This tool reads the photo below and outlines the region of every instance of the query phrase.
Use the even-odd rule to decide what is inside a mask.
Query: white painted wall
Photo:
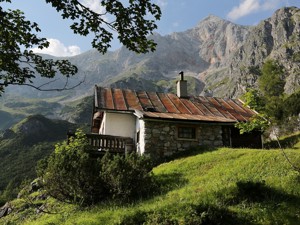
[[[135,141],[136,129],[136,118],[133,114],[119,113],[105,112],[101,126],[99,130],[99,134],[108,135],[127,137],[133,138]]]
[[[142,155],[143,153],[144,155],[145,149],[145,122],[142,120],[137,119],[137,129],[140,133],[139,143],[137,143],[137,149],[138,153]]]

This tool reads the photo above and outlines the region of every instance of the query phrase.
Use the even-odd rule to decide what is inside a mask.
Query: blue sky
[[[161,7],[162,13],[162,17],[158,24],[157,32],[163,35],[187,30],[197,25],[201,20],[210,15],[214,15],[241,25],[254,25],[264,19],[268,18],[278,9],[285,6],[295,6],[300,8],[300,0],[151,0],[156,3]],[[50,42],[50,47],[43,52],[45,53],[58,56],[69,56],[79,54],[92,48],[90,42],[92,37],[81,37],[72,33],[69,28],[70,22],[66,20],[62,20],[56,10],[42,0],[12,0],[12,4],[7,5],[10,8],[17,8],[25,12],[25,15],[29,20],[37,22],[42,30],[39,36],[48,38]],[[100,0],[80,0],[82,3],[96,11],[101,11],[102,9],[99,4]],[[112,50],[119,47],[118,41],[114,41]]]

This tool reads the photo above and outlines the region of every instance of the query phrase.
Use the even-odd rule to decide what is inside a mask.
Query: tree
[[[259,84],[259,89],[262,94],[265,98],[275,97],[279,97],[283,95],[284,91],[285,82],[283,78],[284,71],[283,66],[278,63],[277,61],[269,59],[270,60],[266,60],[262,67],[261,71],[261,75],[258,80]]]
[[[93,11],[84,5],[78,0],[45,0],[46,3],[50,3],[61,15],[63,19],[68,19],[74,21],[70,27],[74,33],[84,36],[89,34],[93,34],[92,46],[100,52],[104,54],[108,49],[113,38],[113,32],[116,32],[121,43],[130,50],[140,53],[145,53],[149,51],[154,51],[156,45],[153,40],[148,40],[148,35],[152,33],[157,27],[155,21],[160,19],[161,12],[158,6],[151,3],[151,0],[129,0],[127,8],[120,0],[102,0],[101,5],[105,8],[105,12],[99,13]],[[31,49],[36,46],[41,49],[49,47],[49,42],[44,38],[40,38],[36,35],[40,30],[37,23],[26,20],[24,13],[19,10],[3,9],[0,5],[0,96],[4,91],[5,87],[12,85],[25,85],[30,86],[39,90],[45,90],[45,84],[38,86],[33,84],[34,79],[38,76],[46,78],[53,78],[59,73],[66,76],[67,80],[64,87],[56,90],[63,90],[68,89],[68,78],[77,73],[77,68],[66,60],[59,60],[45,59],[41,56],[33,53]],[[10,3],[12,0],[0,0],[0,3],[5,2]]]
[[[73,75],[77,72],[77,68],[65,60],[59,60],[55,61],[50,59],[44,59],[39,55],[35,54],[29,49],[36,45],[41,49],[48,47],[49,45],[45,38],[38,38],[34,32],[39,32],[40,30],[37,24],[26,20],[22,12],[18,10],[10,10],[4,11],[2,7],[0,7],[0,95],[8,85],[24,85],[33,86],[33,79],[39,74],[41,77],[52,78],[59,72],[68,77]],[[41,89],[38,86],[37,89]]]
[[[286,98],[284,102],[284,112],[286,117],[289,116],[298,116],[300,113],[300,89],[299,91],[294,93]]]
[[[261,71],[261,75],[258,80],[259,88],[257,89],[248,89],[242,98],[245,102],[245,106],[246,105],[255,110],[259,113],[252,118],[246,123],[239,123],[236,125],[240,130],[241,133],[246,132],[250,132],[255,129],[264,131],[269,125],[273,125],[277,124],[282,120],[284,113],[283,107],[284,97],[284,90],[285,82],[283,78],[284,71],[283,67],[276,61],[268,58],[262,66]]]
[[[284,91],[285,81],[283,76],[284,72],[283,66],[280,65],[278,61],[273,60],[269,59],[263,65],[261,71],[261,75],[258,80],[259,86],[259,90],[264,103],[263,112],[275,122],[279,122],[283,116],[283,111]]]
[[[294,170],[300,173],[300,168],[294,165],[288,157],[282,147],[279,140],[279,136],[276,128],[278,128],[285,123],[288,118],[294,115],[298,115],[300,112],[300,108],[298,104],[299,100],[300,92],[297,92],[287,97],[284,94],[284,90],[285,82],[283,78],[284,72],[283,66],[277,61],[269,59],[263,65],[261,71],[261,75],[258,81],[259,85],[259,89],[256,90],[252,89],[248,90],[243,97],[245,98],[246,105],[254,107],[253,110],[259,110],[259,113],[251,118],[249,122],[243,123],[237,123],[235,127],[239,128],[241,133],[259,129],[263,131],[269,127],[273,128],[272,131],[276,138],[277,143],[283,154],[285,158]]]
[[[269,123],[267,117],[267,116],[264,112],[265,99],[263,98],[262,97],[260,93],[257,89],[253,89],[249,88],[246,93],[242,96],[242,100],[243,100],[245,105],[258,112],[256,115],[252,116],[248,122],[240,122],[235,124],[235,126],[239,129],[241,134],[250,132],[254,130],[258,130],[262,132],[268,127]]]

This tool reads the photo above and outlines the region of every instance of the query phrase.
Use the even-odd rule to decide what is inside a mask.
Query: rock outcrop
[[[264,61],[268,58],[276,59],[285,67],[286,93],[291,93],[299,87],[300,39],[300,9],[295,7],[290,7],[277,10],[272,17],[262,21],[257,26],[241,26],[214,16],[209,16],[201,21],[197,26],[184,32],[179,32],[164,36],[155,33],[152,37],[157,44],[157,51],[146,54],[134,54],[123,47],[113,52],[101,56],[95,49],[80,55],[68,58],[73,63],[80,69],[76,80],[69,79],[71,83],[77,83],[85,75],[85,82],[72,93],[72,97],[90,95],[95,84],[106,86],[135,89],[143,89],[149,91],[164,91],[168,90],[165,82],[174,83],[179,71],[185,71],[185,75],[199,79],[201,84],[190,92],[200,94],[209,93],[219,97],[237,97],[243,93],[247,87],[255,86],[259,75],[258,71]],[[50,85],[62,85],[59,80]]]
[[[0,218],[4,217],[8,215],[12,212],[13,209],[10,203],[6,203],[5,205],[0,208]]]
[[[227,79],[228,81],[215,89],[215,91],[218,95],[225,96],[239,96],[245,91],[247,87],[251,87],[257,85],[257,80],[259,76],[259,69],[267,58],[276,59],[285,69],[285,75],[286,84],[285,89],[286,93],[291,94],[299,87],[300,83],[300,10],[294,6],[290,8],[283,8],[276,11],[274,15],[270,18],[260,22],[257,26],[251,27],[243,43],[227,62],[220,67],[224,68],[223,72],[218,74],[213,72],[204,79],[206,84],[215,85],[215,82],[212,82],[211,77],[218,75],[218,80]],[[226,94],[225,90],[230,90]]]

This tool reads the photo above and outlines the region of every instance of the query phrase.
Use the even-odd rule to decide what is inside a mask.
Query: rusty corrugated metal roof
[[[96,109],[101,110],[128,111],[132,112],[137,111],[139,115],[145,118],[167,119],[182,120],[204,121],[213,122],[227,122],[248,121],[250,117],[256,114],[256,112],[244,106],[241,101],[234,99],[225,99],[212,97],[194,96],[187,98],[179,98],[177,95],[169,93],[162,93],[139,91],[135,91],[127,89],[120,89],[97,87],[96,85],[95,98],[96,100],[95,105]]]

